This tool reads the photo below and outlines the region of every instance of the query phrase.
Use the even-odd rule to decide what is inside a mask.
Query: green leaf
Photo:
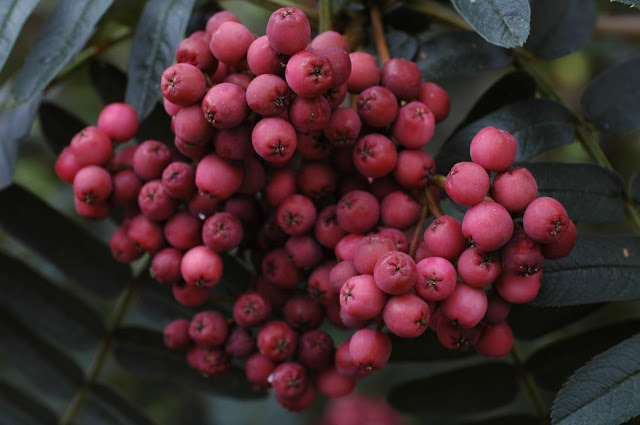
[[[83,382],[83,373],[79,366],[67,355],[45,341],[26,326],[3,310],[0,310],[0,356],[14,367],[18,369],[24,376],[41,390],[52,396],[62,399],[69,399],[75,394],[77,386]]]
[[[628,338],[640,332],[640,319],[623,323],[619,323],[586,332],[572,337],[559,340],[540,349],[530,356],[526,363],[525,368],[531,372],[539,386],[545,389],[556,392],[575,370],[589,360],[595,355]]]
[[[2,69],[16,41],[25,22],[37,4],[39,0],[9,0],[4,2],[0,11],[0,70]]]
[[[446,175],[454,164],[461,161],[470,161],[469,149],[472,138],[484,127],[493,126],[510,132],[516,139],[518,143],[518,150],[516,161],[521,162],[553,148],[571,143],[574,139],[574,128],[570,121],[571,114],[565,107],[554,101],[547,99],[527,99],[517,103],[506,105],[475,121],[453,135],[443,146],[436,159],[439,172]]]
[[[471,31],[456,30],[438,34],[421,43],[415,62],[419,67],[425,80],[432,80],[457,77],[477,74],[481,71],[506,67],[511,64],[512,58],[505,50],[490,44],[485,41],[475,33]]]
[[[3,295],[0,299],[0,306],[50,340],[75,349],[84,349],[94,346],[105,333],[105,329],[101,318],[97,312],[87,305],[73,293],[64,290],[37,273],[19,260],[0,254],[0,289]]]
[[[572,220],[576,221],[599,222],[616,222],[624,217],[623,182],[618,173],[595,164],[585,163],[536,162],[520,164],[531,171],[538,185],[539,196],[550,196],[561,202]]]
[[[603,72],[590,82],[582,94],[581,103],[581,108],[585,118],[593,122],[599,130],[609,133],[624,133],[640,128],[640,81],[637,77],[640,73],[640,58],[635,58],[617,65]]]
[[[215,394],[238,398],[255,398],[262,397],[267,393],[263,390],[254,390],[246,378],[243,371],[233,366],[220,376],[207,379],[193,369],[189,367],[185,357],[185,353],[171,351],[164,346],[162,333],[143,328],[127,327],[119,329],[116,333],[116,344],[114,355],[118,363],[126,370],[141,378],[156,381],[169,382]]]
[[[109,63],[101,61],[95,60],[90,63],[89,71],[91,80],[104,104],[108,104],[118,102],[124,102],[127,80],[126,74],[117,67]]]
[[[10,185],[12,180],[18,158],[18,145],[29,133],[32,123],[35,118],[41,98],[39,94],[25,104],[12,107],[3,106],[0,110],[0,190]],[[9,87],[5,87],[0,94],[0,104],[5,104],[6,96]]]
[[[534,97],[536,90],[536,84],[532,77],[527,73],[523,71],[513,71],[504,75],[487,90],[481,96],[458,128],[461,128],[506,105]]]
[[[58,422],[56,415],[50,408],[44,405],[22,390],[0,379],[0,422],[4,424],[37,425],[56,425]]]
[[[455,370],[407,382],[391,389],[388,398],[389,403],[395,408],[403,412],[412,414],[435,413],[455,415],[491,410],[508,404],[514,400],[518,392],[518,384],[515,370],[511,365],[504,363],[488,363]]]
[[[594,0],[565,0],[561,1],[551,0],[536,0],[531,3],[531,33],[524,47],[539,56],[548,59],[555,59],[569,54],[577,50],[588,42],[595,29],[598,12]]]
[[[551,413],[553,425],[575,425],[589,423],[607,425],[616,425],[640,414],[640,399],[637,394],[640,386],[640,358],[637,354],[640,350],[640,334],[626,340],[598,355],[574,373],[559,392],[554,402]]]
[[[79,51],[83,47],[94,31],[96,24],[114,0],[60,0],[47,19],[28,55],[17,79],[14,89],[14,97],[18,103],[23,103],[43,90],[49,82],[53,80],[56,75]]]
[[[512,304],[509,315],[507,320],[513,331],[517,339],[531,340],[555,331],[584,318],[596,310],[603,306],[603,304],[594,304],[559,307],[535,307],[528,304]]]
[[[147,416],[128,400],[114,390],[102,384],[93,383],[83,406],[78,415],[78,422],[96,425],[110,425],[114,424],[125,425],[152,425],[154,424]]]
[[[538,296],[531,304],[539,306],[558,306],[595,303],[609,301],[620,301],[640,299],[640,286],[637,281],[640,271],[640,236],[631,236],[579,235],[570,256],[554,261],[545,261],[541,288]]]
[[[493,44],[503,47],[509,48],[523,45],[529,36],[531,12],[528,0],[486,0],[480,1],[458,0],[452,0],[454,7],[465,19],[483,38]]]
[[[632,7],[640,8],[640,0],[611,0],[620,3],[626,4],[631,6]]]
[[[80,131],[89,125],[76,116],[60,107],[52,103],[44,101],[40,106],[39,111],[39,117],[42,130],[44,134],[45,138],[56,154],[58,154],[67,146],[69,146],[71,139]]]
[[[458,425],[461,425],[527,425],[539,425],[541,422],[540,418],[533,416],[522,414],[513,414],[511,415],[503,416],[479,421],[469,422],[465,422]]]
[[[629,193],[631,197],[632,200],[636,203],[640,203],[640,170],[637,170],[631,178],[629,185]]]
[[[175,51],[184,34],[194,0],[150,0],[145,6],[137,26],[133,40],[128,63],[128,81],[125,100],[137,110],[141,121],[151,113],[161,96],[160,83],[161,76],[165,69],[173,63],[175,58]]]
[[[404,58],[412,62],[417,53],[419,45],[417,38],[403,31],[391,27],[387,27],[385,30],[385,38],[392,58]]]
[[[420,362],[457,359],[471,356],[475,354],[474,350],[461,351],[455,350],[449,350],[442,345],[434,332],[426,332],[418,338],[403,338],[390,334],[393,348],[390,361],[395,362]]]
[[[0,223],[6,231],[52,262],[79,285],[101,296],[113,297],[118,295],[131,276],[130,266],[116,262],[112,257],[109,249],[78,225],[33,194],[19,186],[14,185],[0,192],[0,205],[11,205],[11,208],[0,208]]]

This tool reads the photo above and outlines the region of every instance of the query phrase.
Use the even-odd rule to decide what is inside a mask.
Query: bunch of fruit
[[[209,377],[224,373],[233,358],[245,359],[246,378],[256,386],[272,387],[280,404],[295,412],[311,405],[318,391],[333,398],[351,393],[356,381],[385,366],[393,347],[388,332],[404,338],[416,338],[431,327],[446,348],[475,347],[483,356],[505,356],[510,349],[514,336],[505,321],[511,303],[529,302],[538,294],[544,258],[558,258],[569,253],[576,237],[575,227],[560,204],[551,198],[537,198],[537,183],[525,168],[513,168],[517,143],[509,133],[487,126],[471,142],[471,162],[456,163],[443,184],[452,200],[469,207],[462,222],[439,213],[434,159],[422,149],[432,138],[436,123],[448,117],[449,97],[441,87],[424,81],[416,64],[404,59],[390,59],[380,68],[374,55],[350,51],[344,36],[329,30],[312,39],[308,18],[297,8],[282,8],[271,14],[264,37],[255,37],[231,12],[218,12],[208,20],[206,31],[198,31],[179,43],[175,63],[164,71],[160,85],[175,138],[173,146],[152,139],[114,150],[114,145],[135,137],[138,121],[134,110],[126,104],[110,104],[101,113],[96,127],[89,127],[77,134],[55,163],[58,176],[73,185],[78,214],[99,220],[108,217],[116,205],[125,209],[127,217],[111,237],[110,247],[116,260],[127,263],[150,254],[150,275],[161,284],[172,285],[175,301],[194,308],[205,303],[223,275],[223,254],[250,257],[258,273],[248,290],[234,301],[232,319],[215,310],[201,311],[190,320],[178,318],[164,328],[167,347],[187,350],[187,362]],[[325,317],[337,328],[357,330],[336,348],[331,334],[319,329]],[[421,241],[427,210],[434,216]],[[348,93],[356,108],[343,105]],[[498,173],[491,184],[489,172]]]

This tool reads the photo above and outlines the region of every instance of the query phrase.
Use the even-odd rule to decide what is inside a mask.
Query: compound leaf
[[[40,105],[39,112],[39,118],[43,133],[45,138],[56,154],[59,154],[70,142],[73,137],[80,131],[89,125],[73,114],[50,102],[45,101]]]
[[[73,293],[64,290],[37,273],[19,260],[0,254],[0,285],[3,295],[0,299],[0,305],[4,309],[30,326],[51,341],[55,341],[72,348],[82,349],[94,346],[103,335],[105,329],[101,318],[97,312],[87,305]]]
[[[108,248],[67,217],[51,207],[32,193],[17,185],[14,185],[0,192],[0,205],[10,205],[12,208],[0,208],[0,223],[6,231],[51,261],[78,284],[101,296],[116,296],[130,278],[131,274],[129,267],[114,260]]]
[[[55,412],[22,390],[0,379],[0,422],[12,424],[31,425],[56,425],[58,422]]]
[[[597,354],[640,332],[640,320],[614,324],[589,331],[582,334],[559,340],[538,350],[529,357],[525,366],[532,374],[540,387],[553,391],[558,391],[562,385],[576,369],[585,363]]]
[[[23,103],[45,88],[68,61],[74,57],[85,44],[94,31],[96,24],[114,0],[60,0],[46,21],[26,59],[24,65],[17,78],[13,93],[17,103]]]
[[[610,301],[619,301],[640,299],[640,287],[637,283],[637,278],[640,272],[640,237],[631,236],[579,235],[570,256],[554,261],[545,261],[540,292],[532,304],[539,306],[554,306],[586,304]]]
[[[584,115],[588,120],[593,121],[597,128],[608,133],[624,133],[640,128],[640,79],[636,78],[640,71],[640,58],[635,58],[617,65],[603,72],[590,82],[582,94],[581,103],[581,108]]]
[[[563,105],[548,99],[528,99],[515,103],[506,105],[475,121],[453,135],[443,146],[436,159],[439,172],[446,175],[454,164],[461,161],[470,161],[469,147],[472,139],[483,127],[492,126],[508,131],[515,137],[518,143],[518,150],[516,161],[525,161],[534,156],[553,148],[571,143],[574,139],[574,128],[570,121],[570,113]]]
[[[114,390],[102,384],[93,383],[90,388],[86,401],[78,416],[79,422],[95,425],[109,425],[113,424],[132,425],[152,425],[154,424],[147,416],[128,400]]]
[[[473,31],[459,31],[442,32],[421,43],[415,60],[425,80],[430,80],[457,77],[476,74],[481,71],[505,67],[511,64],[512,60],[505,50],[486,42]]]
[[[142,328],[128,327],[117,330],[116,338],[115,358],[122,367],[132,373],[142,378],[157,381],[176,383],[208,392],[238,398],[255,398],[265,396],[265,390],[254,390],[246,378],[243,371],[233,366],[223,374],[214,378],[208,379],[189,367],[184,354],[171,351],[164,346],[162,333]]]
[[[128,63],[128,80],[125,98],[127,103],[133,106],[138,113],[140,120],[146,118],[151,112],[161,96],[160,87],[161,76],[165,69],[173,63],[176,49],[185,31],[193,4],[195,0],[150,0],[145,6],[139,21],[134,35]]]
[[[572,220],[576,221],[599,222],[616,222],[624,217],[623,184],[622,178],[616,172],[592,163],[569,163],[536,162],[519,164],[531,171],[538,185],[539,196],[550,196],[561,202]]]
[[[11,107],[2,107],[0,110],[0,191],[10,185],[12,180],[18,158],[18,144],[28,135],[37,112],[39,104],[42,96],[38,95],[30,99],[27,103]],[[0,95],[3,104],[7,88],[6,87]]]
[[[598,12],[594,0],[566,0],[562,1],[548,0],[536,0],[531,3],[531,33],[524,47],[533,52],[538,56],[549,59],[555,59],[569,54],[577,50],[588,42],[595,29]]]
[[[640,385],[640,359],[637,354],[640,350],[640,335],[636,335],[599,354],[575,372],[568,380],[558,394],[554,402],[551,413],[553,425],[575,425],[588,423],[607,424],[616,425],[640,414],[640,399],[637,395],[637,390]]]
[[[529,1],[525,0],[486,0],[482,1],[452,0],[454,7],[476,31],[482,37],[490,43],[503,47],[509,48],[523,45],[529,36],[531,13]]]
[[[16,41],[25,22],[37,4],[39,0],[11,0],[4,3],[0,13],[0,70],[2,69]]]
[[[69,399],[75,394],[77,386],[83,382],[83,373],[79,366],[67,355],[45,341],[26,326],[3,310],[0,310],[0,355],[14,367],[18,369],[24,376],[41,390],[52,396],[64,399]]]
[[[394,408],[406,413],[417,414],[426,413],[457,414],[472,413],[489,410],[505,405],[514,400],[518,392],[518,384],[515,370],[511,365],[503,363],[489,363],[459,369],[407,382],[391,389],[387,399]],[[461,399],[466,402],[460,404]]]

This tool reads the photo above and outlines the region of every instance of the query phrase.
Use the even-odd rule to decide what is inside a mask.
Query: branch
[[[332,11],[331,4],[332,0],[320,0],[319,3],[320,8],[319,21],[319,32],[321,33],[326,31],[330,31],[332,28]]]
[[[511,353],[511,357],[513,361],[514,365],[517,369],[526,392],[534,407],[543,424],[550,424],[550,414],[543,400],[539,393],[536,385],[531,374],[524,368],[524,359],[515,341],[514,341]]]
[[[611,35],[635,37],[640,37],[640,15],[619,15],[617,16],[599,16],[596,25],[596,33],[604,35]]]
[[[380,10],[378,6],[375,5],[371,7],[370,13],[371,23],[373,28],[375,40],[376,48],[381,64],[384,65],[391,57],[386,41],[382,19]]]

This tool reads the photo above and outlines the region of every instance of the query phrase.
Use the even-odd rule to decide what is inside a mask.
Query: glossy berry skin
[[[136,135],[138,128],[138,118],[136,110],[131,106],[125,103],[112,103],[105,106],[98,117],[97,126],[110,138],[116,142],[123,142],[132,138]]]
[[[436,122],[440,122],[448,117],[450,110],[450,98],[447,92],[443,88],[432,82],[425,82],[421,84],[418,96],[418,100],[428,106],[434,115]]]
[[[381,313],[387,298],[386,294],[378,288],[372,275],[359,275],[348,279],[343,285],[340,292],[340,305],[345,312],[357,319],[364,320],[372,319]]]
[[[233,308],[233,318],[237,325],[246,328],[255,326],[263,322],[271,314],[271,306],[267,298],[259,292],[254,291],[250,291],[241,295],[235,302]]]
[[[424,233],[423,238],[426,246],[433,255],[452,260],[459,256],[468,245],[465,237],[462,232],[462,224],[452,216],[444,215],[435,219],[427,228]]]
[[[73,188],[75,197],[84,203],[89,204],[98,204],[106,202],[112,192],[113,186],[113,181],[111,175],[104,168],[94,165],[90,165],[80,169],[75,175],[73,182]]]
[[[353,362],[366,368],[376,370],[381,369],[387,362],[391,354],[392,347],[390,338],[385,334],[377,330],[366,328],[355,332],[350,341],[349,346],[349,352]]]
[[[428,301],[442,301],[449,297],[455,289],[457,277],[456,270],[452,263],[446,259],[441,257],[430,257],[420,260],[416,265],[416,282],[414,287],[417,295]]]
[[[202,112],[206,121],[214,127],[218,129],[227,129],[236,127],[242,123],[248,115],[249,109],[247,105],[245,90],[235,84],[223,82],[214,86],[207,92],[202,101]]]
[[[481,289],[471,287],[462,282],[458,282],[454,291],[450,296],[441,303],[439,310],[444,317],[455,321],[462,327],[468,329],[472,328],[478,324],[484,316],[487,310],[487,298],[485,292]]]
[[[426,302],[415,294],[408,293],[401,295],[395,295],[388,300],[383,311],[383,318],[386,326],[395,335],[406,338],[416,338],[425,332],[428,328],[430,317],[430,309]]]
[[[198,313],[194,316],[190,324],[189,331],[190,338],[197,344],[209,346],[218,346],[223,344],[227,337],[228,333],[228,327],[226,319],[222,313],[212,310],[206,310]]]
[[[395,168],[398,155],[396,147],[390,139],[381,134],[371,133],[359,139],[356,143],[353,150],[353,162],[357,170],[363,175],[370,178],[375,178],[382,177],[390,173]]]
[[[252,34],[245,26],[240,23],[229,21],[221,24],[215,32],[211,36],[209,47],[215,58],[221,62],[231,65],[239,63],[246,55],[248,49],[254,39]]]
[[[333,68],[330,61],[326,58],[311,50],[301,50],[292,56],[288,62],[285,71],[285,79],[291,90],[299,96],[310,98],[318,97],[333,85]]]
[[[435,118],[428,106],[421,102],[415,101],[408,103],[400,108],[392,127],[392,135],[399,144],[405,147],[413,149],[418,149],[427,145],[431,140],[435,131]]]
[[[280,166],[286,164],[291,158],[295,151],[297,143],[297,138],[295,129],[289,122],[281,118],[275,117],[261,119],[254,127],[251,138],[253,146],[257,154],[270,163],[276,166]]]
[[[491,325],[487,325],[482,328],[478,340],[474,346],[478,353],[485,357],[492,357],[499,358],[507,356],[511,351],[513,345],[514,335],[509,325],[504,321]]]
[[[88,126],[82,130],[73,137],[70,143],[71,150],[76,160],[83,166],[94,165],[105,165],[111,158],[113,154],[113,147],[110,138],[102,130],[97,127]]]
[[[199,190],[219,200],[225,200],[232,196],[241,186],[243,177],[243,169],[237,164],[225,161],[213,153],[203,158],[199,163],[196,169],[195,176],[195,183]]]
[[[470,150],[470,154],[473,162],[478,164],[489,171],[499,172],[503,172],[509,169],[515,160],[517,152],[517,141],[509,132],[493,127],[485,127],[477,133],[471,141]]]
[[[379,288],[383,291],[388,294],[396,295],[406,293],[414,286],[417,276],[416,264],[408,254],[397,251],[389,251],[378,258],[373,271],[374,280]]]
[[[272,360],[278,362],[285,360],[293,356],[297,346],[297,337],[295,332],[289,325],[282,321],[271,321],[264,325],[260,330],[257,337],[257,342],[260,352],[268,357]]]
[[[187,284],[193,286],[210,288],[216,286],[219,282],[222,276],[223,270],[223,264],[220,256],[207,247],[201,245],[190,249],[184,255],[181,262],[181,273],[183,278]]]
[[[536,181],[530,171],[522,167],[517,167],[496,175],[493,181],[492,193],[494,200],[504,206],[511,213],[524,211],[531,202],[537,197],[538,189]]]
[[[266,33],[270,43],[277,52],[287,55],[292,55],[304,49],[309,44],[311,32],[310,23],[304,12],[296,8],[289,7],[278,9],[271,15],[267,24]]]
[[[379,128],[388,126],[395,120],[398,113],[398,101],[394,94],[387,88],[380,86],[373,86],[362,91],[358,97],[357,102],[357,111],[363,122],[373,127]]]
[[[458,272],[463,281],[472,287],[481,288],[492,283],[499,276],[502,271],[502,266],[500,257],[497,252],[484,252],[479,250],[475,247],[469,247],[461,254],[458,260],[457,267]]]
[[[489,201],[484,201],[469,209],[465,214],[462,225],[462,232],[480,251],[494,251],[504,246],[511,237],[513,233],[514,225],[511,216],[505,208],[495,202]]]
[[[488,173],[480,166],[472,162],[459,162],[452,167],[445,180],[445,190],[452,200],[461,205],[470,206],[476,205],[482,201],[488,193],[490,186],[490,181]]]
[[[567,230],[569,226],[569,218],[566,211],[561,203],[555,199],[550,197],[541,197],[534,200],[530,203],[525,211],[523,218],[523,226],[526,234],[532,239],[541,243],[551,243],[560,239]]]
[[[192,105],[200,101],[206,92],[206,81],[201,71],[196,67],[190,64],[184,63],[178,63],[167,68],[163,73],[161,79],[161,88],[163,96],[172,103],[177,105],[184,106]]]

